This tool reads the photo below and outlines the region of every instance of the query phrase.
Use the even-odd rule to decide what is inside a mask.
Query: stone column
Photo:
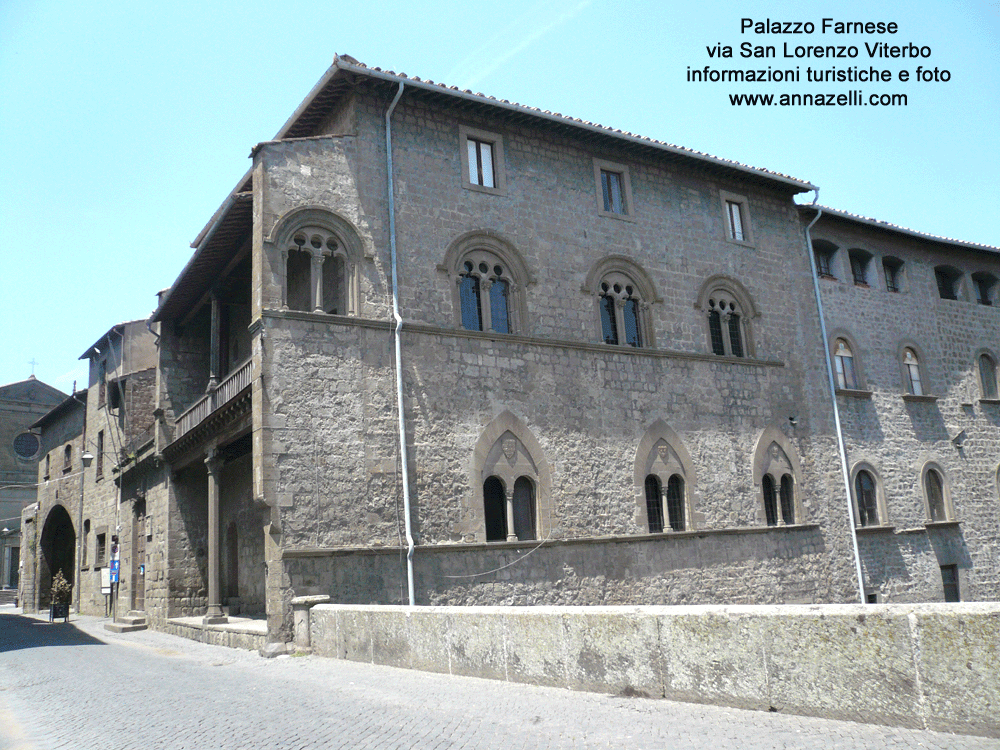
[[[518,541],[514,526],[513,493],[513,482],[511,484],[509,492],[505,486],[505,499],[507,523],[507,542],[513,542]]]
[[[483,327],[483,331],[493,331],[492,318],[492,299],[490,295],[490,291],[493,283],[490,279],[485,277],[480,279],[480,304]]]
[[[287,295],[288,297],[288,263],[289,251],[287,248],[281,250],[281,262],[282,266],[281,271],[281,310],[288,310]]]
[[[206,615],[203,620],[204,625],[228,622],[228,618],[224,615],[221,606],[220,557],[220,525],[219,521],[221,460],[213,448],[205,459],[208,475],[208,606]]]
[[[311,264],[310,268],[311,274],[311,306],[314,312],[323,312],[323,280],[322,265],[323,267],[324,256],[318,252],[311,255]]]

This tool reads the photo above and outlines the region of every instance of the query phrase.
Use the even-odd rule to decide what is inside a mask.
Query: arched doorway
[[[71,584],[75,584],[75,553],[76,535],[69,514],[63,506],[57,505],[52,508],[47,517],[41,533],[40,544],[41,551],[39,577],[39,607],[48,607],[51,602],[51,582],[56,573],[61,570],[64,578]]]

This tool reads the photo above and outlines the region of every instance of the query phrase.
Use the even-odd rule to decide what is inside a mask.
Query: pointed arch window
[[[760,438],[755,452],[753,476],[755,482],[759,482],[760,491],[759,500],[762,506],[764,522],[769,526],[793,525],[800,522],[799,517],[801,509],[796,497],[796,477],[799,473],[798,462],[794,458],[791,445],[778,428],[768,428]]]
[[[483,468],[483,504],[486,541],[525,541],[537,539],[539,522],[537,489],[539,485],[538,468],[522,441],[509,430],[502,433],[489,450]]]
[[[664,531],[685,531],[689,525],[690,513],[688,503],[689,492],[685,478],[690,472],[690,460],[675,433],[659,421],[650,430],[638,447],[636,471],[637,491],[641,485],[644,492],[645,525],[649,533],[660,533]]]
[[[768,526],[776,526],[778,522],[777,499],[774,480],[772,476],[768,474],[762,478],[762,492],[764,501],[765,517]]]

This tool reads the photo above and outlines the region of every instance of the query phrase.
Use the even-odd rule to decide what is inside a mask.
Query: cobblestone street
[[[214,647],[151,631],[112,635],[99,618],[75,617],[69,625],[23,616],[11,607],[0,607],[0,750],[210,749],[275,748],[651,748],[726,750],[764,748],[948,748],[1000,748],[999,740],[645,699],[609,696],[396,669],[306,656],[265,660],[255,653]]]

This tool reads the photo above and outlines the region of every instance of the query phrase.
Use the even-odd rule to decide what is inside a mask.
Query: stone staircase
[[[17,589],[8,589],[0,589],[0,605],[15,604],[17,599]]]
[[[121,633],[130,632],[147,629],[148,626],[145,613],[140,611],[129,611],[125,616],[118,616],[114,622],[105,623],[105,629],[112,632]]]

